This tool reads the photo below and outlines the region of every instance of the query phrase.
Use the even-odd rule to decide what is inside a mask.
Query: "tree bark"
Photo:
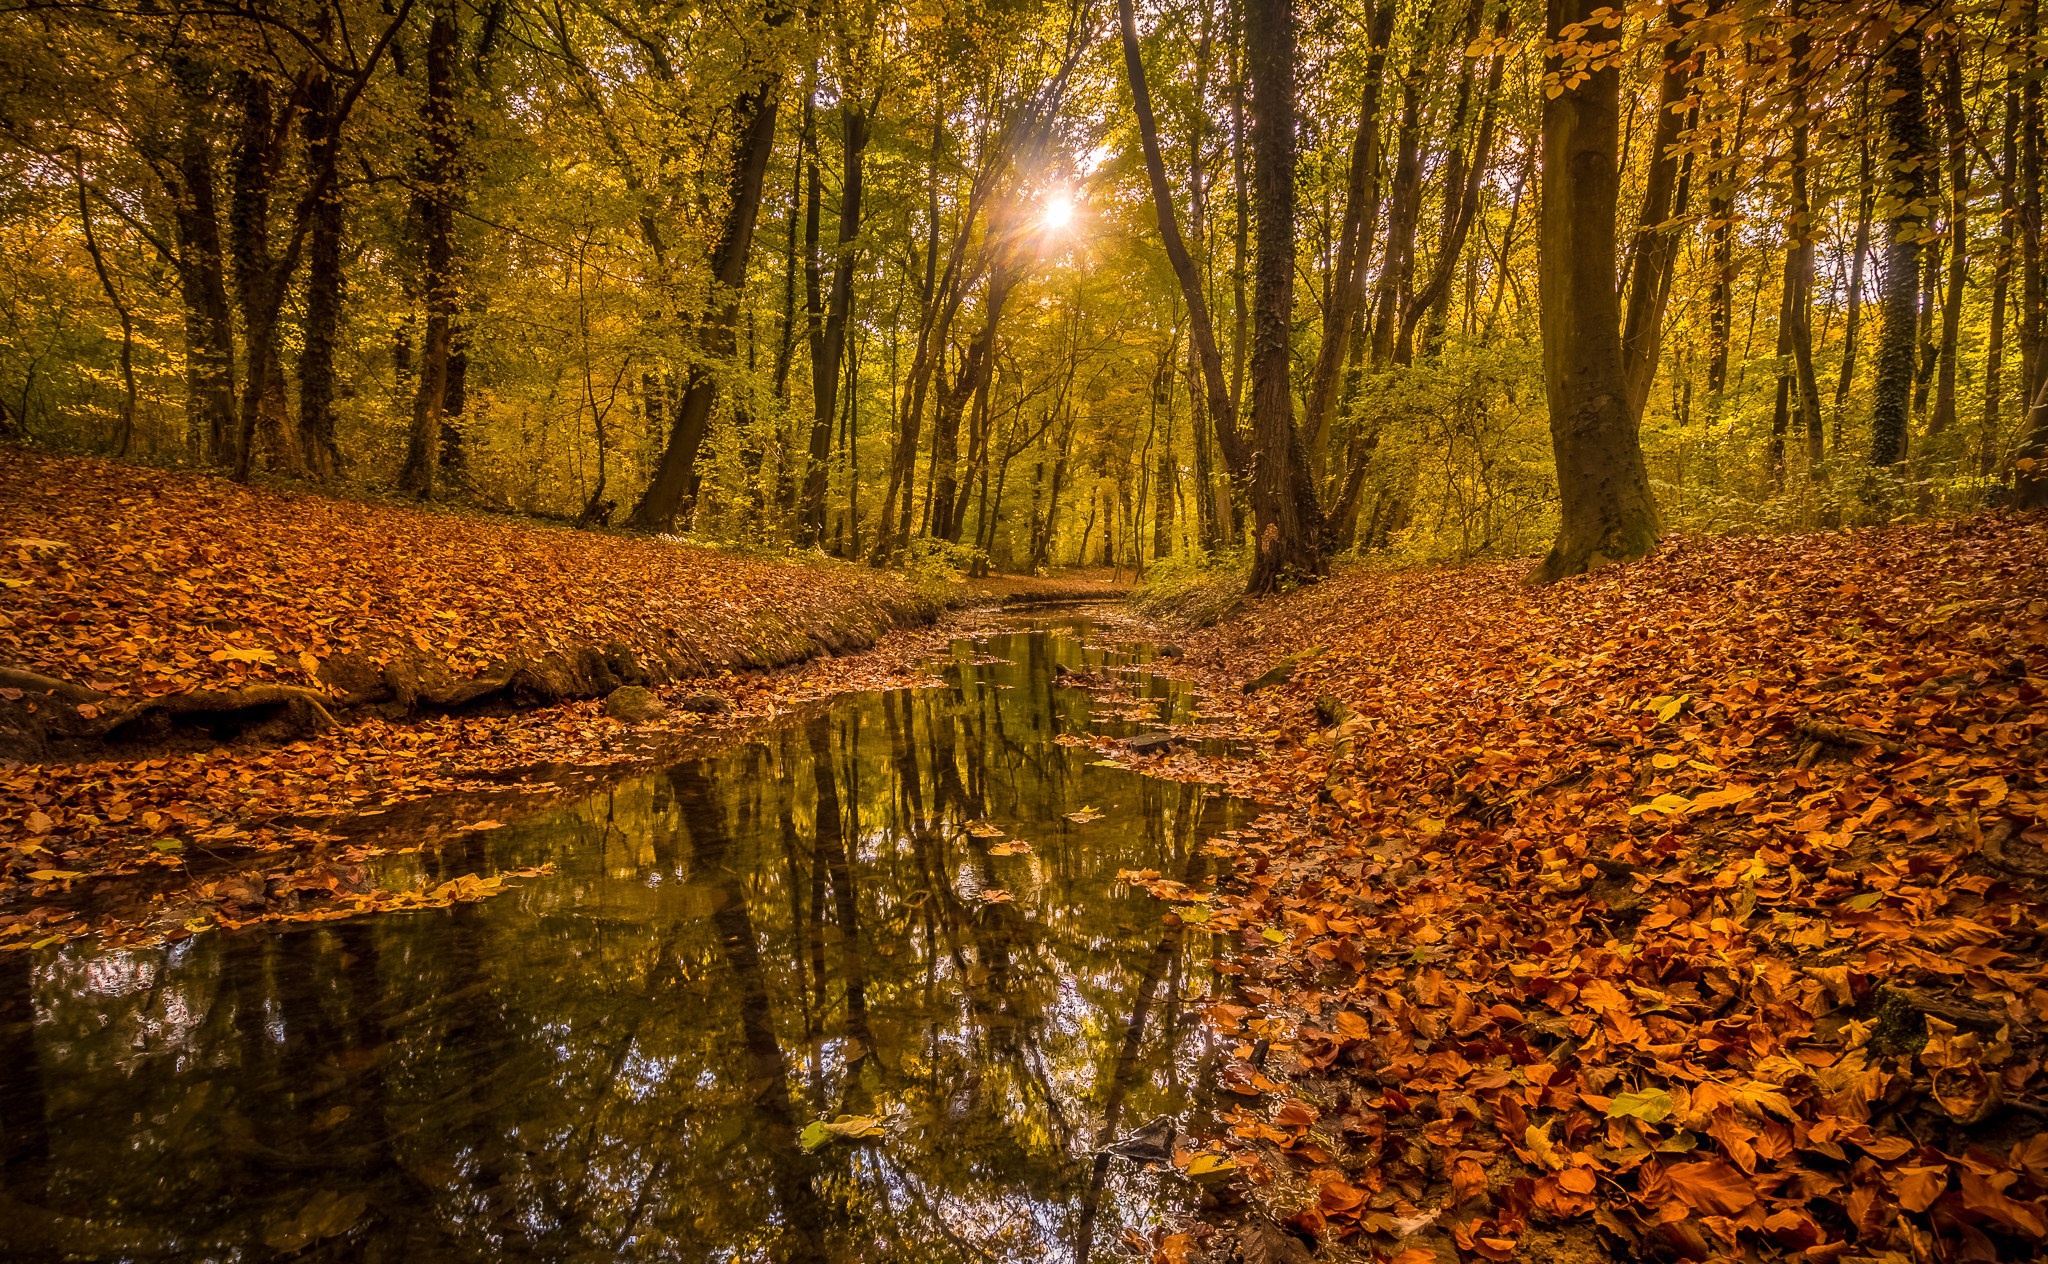
[[[133,445],[137,406],[137,387],[133,366],[134,332],[130,307],[115,285],[104,258],[92,220],[82,154],[75,153],[76,192],[82,232],[96,275],[109,302],[115,308],[122,330],[122,341],[119,361],[125,387],[122,411],[113,447],[115,456],[126,459]]]
[[[1479,208],[1482,186],[1490,159],[1499,91],[1506,57],[1497,51],[1491,60],[1482,90],[1478,125],[1469,150],[1454,146],[1446,164],[1443,201],[1436,255],[1426,281],[1407,298],[1396,335],[1392,359],[1403,366],[1412,362],[1415,351],[1415,331],[1426,315],[1439,322],[1468,234]],[[1461,73],[1453,131],[1454,145],[1461,145],[1470,110],[1479,59],[1467,55]],[[1483,4],[1475,2],[1470,11],[1467,46],[1476,38]],[[1494,36],[1503,41],[1508,31],[1509,12],[1501,10]],[[1441,324],[1431,326],[1430,342],[1440,335]]]
[[[1292,0],[1246,0],[1246,46],[1253,105],[1253,175],[1257,211],[1254,316],[1251,355],[1253,436],[1256,453],[1251,494],[1257,533],[1249,592],[1270,593],[1285,585],[1311,580],[1325,573],[1323,525],[1293,416],[1289,354],[1295,260],[1294,14]]]
[[[734,142],[726,180],[726,206],[711,255],[712,291],[698,342],[707,362],[691,366],[683,398],[674,411],[670,434],[651,483],[636,504],[628,522],[637,529],[654,532],[671,529],[695,493],[697,456],[706,432],[717,391],[716,366],[729,360],[737,347],[736,328],[767,167],[773,155],[781,87],[780,75],[756,64],[748,69],[760,77],[736,95],[729,110]],[[764,23],[772,29],[784,25],[796,9],[780,0],[768,0]]]
[[[1626,271],[1629,281],[1622,336],[1624,372],[1629,410],[1638,426],[1658,369],[1664,318],[1679,246],[1679,234],[1669,222],[1674,218],[1680,163],[1676,150],[1685,121],[1684,103],[1688,95],[1695,65],[1691,54],[1681,54],[1679,47],[1689,23],[1675,6],[1667,11],[1667,20],[1676,38],[1665,47],[1644,197]]]
[[[1885,120],[1891,151],[1888,161],[1890,183],[1901,204],[1886,226],[1886,265],[1872,417],[1871,466],[1882,468],[1896,464],[1905,456],[1912,394],[1916,372],[1917,303],[1921,281],[1920,235],[1925,218],[1926,164],[1930,156],[1925,113],[1922,39],[1911,31],[1899,36],[1884,60],[1889,75]]]
[[[1977,472],[1989,479],[1997,469],[2003,423],[2002,412],[2004,385],[2004,343],[2018,212],[2018,200],[2014,180],[2018,170],[2020,82],[2017,70],[2007,71],[2003,116],[1998,229],[1986,353]]]
[[[1380,118],[1387,48],[1391,39],[1396,7],[1395,0],[1379,0],[1371,20],[1359,116],[1351,149],[1344,211],[1339,236],[1330,304],[1324,315],[1318,355],[1309,387],[1303,428],[1307,434],[1311,466],[1319,481],[1325,470],[1340,373],[1349,352],[1355,314],[1365,298],[1367,275],[1380,208]]]
[[[822,330],[814,341],[813,370],[814,409],[802,503],[804,513],[800,542],[813,545],[823,539],[831,438],[857,255],[855,246],[860,230],[864,189],[864,152],[869,138],[869,119],[862,103],[850,99],[842,101],[842,193],[831,291]]]
[[[415,205],[424,241],[422,274],[426,319],[406,457],[398,479],[400,489],[424,500],[433,498],[440,454],[453,338],[453,322],[460,295],[455,271],[454,202],[457,193],[459,142],[455,112],[455,61],[459,32],[451,6],[436,10],[430,27],[425,60],[425,96],[422,106],[422,127],[428,155]]]
[[[187,63],[178,63],[181,113],[176,152],[176,186],[171,191],[177,241],[181,293],[186,311],[187,407],[189,420],[204,440],[203,453],[213,463],[231,464],[236,422],[236,389],[232,313],[227,292],[225,260],[219,230],[214,163],[215,153],[198,95],[205,89]]]
[[[342,253],[345,211],[334,170],[339,148],[332,117],[336,106],[333,80],[323,75],[309,86],[305,121],[306,161],[309,181],[322,181],[329,189],[315,204],[308,238],[304,325],[299,365],[299,442],[310,476],[327,483],[338,475],[340,462],[333,410],[334,386],[334,346],[339,326],[343,286]]]
[[[1239,432],[1234,399],[1225,381],[1211,315],[1200,276],[1180,232],[1177,215],[1165,168],[1139,44],[1132,0],[1118,0],[1124,56],[1161,240],[1189,310],[1190,336],[1199,366],[1206,399],[1206,412],[1229,476],[1241,485],[1251,474],[1251,459]]]
[[[1957,366],[1959,337],[1967,269],[1969,168],[1963,95],[1962,54],[1958,41],[1951,36],[1943,57],[1941,103],[1947,146],[1950,192],[1947,290],[1942,303],[1942,323],[1934,404],[1927,423],[1930,436],[1944,433],[1955,425],[1957,414]]]
[[[1553,51],[1548,58],[1541,138],[1543,181],[1540,212],[1539,285],[1546,389],[1560,495],[1560,528],[1556,543],[1531,578],[1544,583],[1649,553],[1660,539],[1661,525],[1627,398],[1622,359],[1620,304],[1616,289],[1617,241],[1619,70],[1612,62],[1596,70],[1559,54],[1558,45],[1568,38],[1581,46],[1610,37],[1602,27],[1584,27],[1598,0],[1547,0],[1547,29]]]
[[[2040,75],[2024,74],[2020,105],[2019,224],[2021,247],[2021,301],[2017,324],[2024,371],[2021,440],[2016,462],[2016,502],[2024,508],[2048,507],[2048,346],[2043,343],[2048,331],[2048,311],[2044,311],[2044,281],[2042,269],[2043,153],[2043,105]],[[2021,21],[2020,48],[2037,49],[2040,37],[2038,0],[2028,0]]]
[[[1834,400],[1835,414],[1831,449],[1839,450],[1843,416],[1853,384],[1859,346],[1860,319],[1865,278],[1865,263],[1869,255],[1875,192],[1872,148],[1868,123],[1868,81],[1866,77],[1859,98],[1859,136],[1858,213],[1852,244],[1852,254],[1841,366]]]

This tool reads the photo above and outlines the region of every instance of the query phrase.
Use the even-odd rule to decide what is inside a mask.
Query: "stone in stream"
[[[1145,733],[1129,739],[1127,744],[1132,753],[1147,754],[1161,753],[1171,748],[1175,739],[1171,733]]]
[[[685,696],[681,703],[683,709],[693,713],[709,715],[722,713],[730,709],[730,703],[723,695],[709,691],[697,691]]]
[[[627,685],[615,689],[606,697],[604,709],[607,716],[629,723],[643,723],[659,718],[665,709],[658,697],[645,687]]]

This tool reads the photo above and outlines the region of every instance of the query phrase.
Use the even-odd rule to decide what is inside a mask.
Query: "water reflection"
[[[1164,926],[1150,898],[1113,888],[1117,869],[1148,867],[1200,882],[1202,840],[1236,819],[1233,802],[1107,767],[1053,739],[1088,724],[1088,696],[1060,684],[1054,669],[1101,665],[1073,636],[1036,630],[955,646],[950,688],[860,695],[805,726],[624,784],[581,805],[402,861],[422,880],[555,861],[558,873],[487,903],[284,933],[212,934],[156,951],[0,954],[0,1250],[11,1258],[915,1260],[1075,1259],[1193,1196],[1183,1183],[1100,1149],[1139,1123],[1200,1113],[1202,1038],[1186,1000],[1210,984],[1208,937]],[[804,1149],[804,1125],[844,1114],[884,1120],[882,1140]],[[1004,856],[964,826],[985,819],[1032,849]],[[1142,690],[1163,713],[1187,703],[1155,680]],[[1086,803],[1104,815],[1082,826],[1064,817]]]

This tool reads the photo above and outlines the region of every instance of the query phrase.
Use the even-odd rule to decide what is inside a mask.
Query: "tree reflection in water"
[[[812,1260],[1086,1258],[1094,1246],[1193,1198],[1176,1178],[1099,1152],[1135,1121],[1195,1114],[1202,1036],[1181,1002],[1210,981],[1208,936],[1162,926],[1157,903],[1113,885],[1118,868],[1152,868],[1198,882],[1201,841],[1239,817],[1240,806],[1194,787],[1144,780],[1053,739],[1089,723],[1086,695],[1056,686],[1054,666],[1102,663],[1073,636],[1038,631],[997,637],[980,648],[1008,661],[973,667],[976,646],[956,645],[950,688],[854,696],[809,724],[615,787],[586,803],[397,862],[386,882],[554,862],[558,873],[488,903],[280,933],[211,934],[158,950],[0,955],[0,1252],[11,1258]],[[803,1150],[804,1124],[843,1113],[883,1118],[884,1140]],[[999,857],[963,827],[986,818],[1033,845],[1030,854]],[[1084,827],[1063,818],[1086,802],[1105,814]],[[1187,702],[1154,684],[1163,710]]]

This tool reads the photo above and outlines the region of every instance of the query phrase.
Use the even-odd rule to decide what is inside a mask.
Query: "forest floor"
[[[917,632],[970,592],[859,566],[747,556],[660,541],[241,487],[221,480],[0,448],[0,920],[0,949],[52,942],[95,928],[143,937],[173,927],[278,915],[249,869],[273,871],[268,888],[347,896],[358,911],[378,900],[330,862],[403,827],[414,846],[476,821],[507,795],[586,794],[595,768],[635,765],[710,743],[840,692],[913,681],[935,634]],[[885,639],[882,653],[832,658]]]
[[[1264,739],[1233,759],[1118,751],[1119,762],[1159,775],[1225,783],[1274,809],[1235,842],[1235,876],[1211,894],[1151,883],[1181,916],[1242,937],[1240,995],[1207,1015],[1225,1041],[1222,1085],[1240,1096],[1226,1135],[1178,1154],[1340,1257],[1397,1260],[1802,1258],[1815,1261],[2038,1258],[2048,1242],[2048,971],[2048,564],[2048,519],[1987,516],[1968,521],[1788,537],[1675,540],[1650,559],[1536,590],[1521,585],[1527,562],[1394,572],[1357,568],[1184,634],[1182,674],[1243,699],[1239,727]],[[1192,1227],[1153,1240],[1154,1260],[1293,1259],[1301,1247]],[[1279,683],[1246,688],[1267,667]]]

